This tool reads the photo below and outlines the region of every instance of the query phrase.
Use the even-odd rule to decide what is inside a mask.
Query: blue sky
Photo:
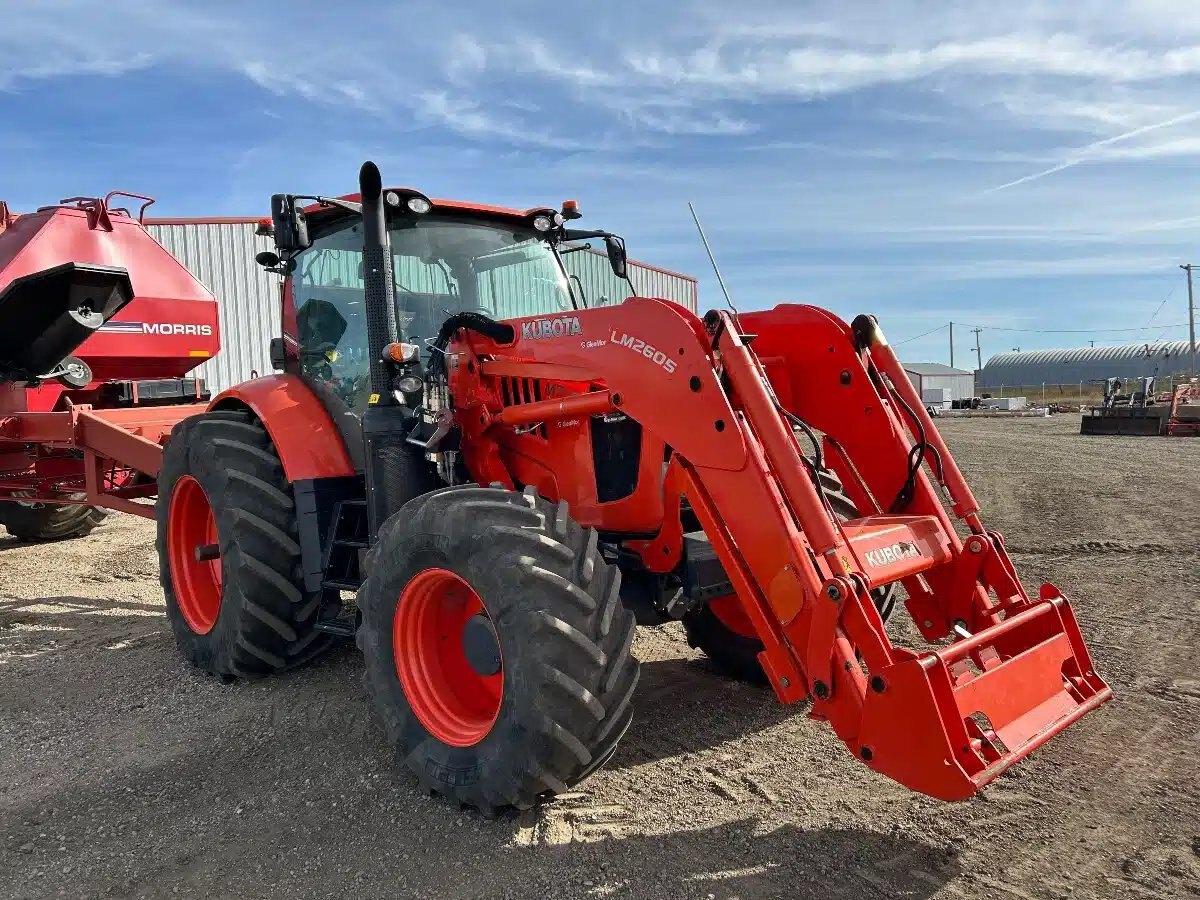
[[[442,196],[524,206],[578,198],[588,224],[624,233],[633,256],[700,276],[702,308],[720,299],[685,203],[696,203],[736,303],[747,310],[785,301],[817,303],[845,316],[874,311],[895,343],[955,320],[957,364],[973,359],[971,326],[982,326],[983,357],[1011,349],[1186,338],[1186,291],[1178,263],[1200,260],[1200,21],[1191,2],[773,2],[609,2],[557,8],[533,2],[367,3],[92,2],[0,0],[0,195],[18,209],[117,187],[158,196],[157,215],[258,215],[274,191],[345,193],[365,157],[379,161],[388,181]],[[947,361],[946,329],[900,345],[907,359]]]

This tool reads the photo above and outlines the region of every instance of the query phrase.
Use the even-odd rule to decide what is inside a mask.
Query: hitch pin
[[[953,630],[960,638],[969,639],[973,637],[972,633],[967,629],[965,621],[958,619],[953,622]]]

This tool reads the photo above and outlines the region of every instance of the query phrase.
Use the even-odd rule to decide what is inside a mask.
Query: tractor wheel
[[[294,500],[278,455],[263,426],[246,412],[216,411],[189,418],[176,427],[166,447],[158,480],[157,526],[160,578],[165,594],[169,620],[182,653],[196,666],[222,676],[258,677],[305,662],[328,645],[329,636],[314,629],[319,597],[303,589]]]
[[[766,677],[757,658],[763,646],[737,595],[729,595],[711,601],[698,610],[685,616],[682,620],[690,647],[702,650],[717,667],[733,677],[759,683],[766,682]],[[861,517],[858,509],[846,493],[838,477],[831,470],[821,469],[819,475],[822,487],[834,513],[843,521]],[[872,597],[883,621],[887,623],[895,607],[895,584],[890,584],[872,591]]]
[[[572,521],[565,505],[542,500],[528,487],[524,493],[475,486],[446,488],[412,500],[386,522],[367,558],[367,576],[358,598],[363,620],[357,638],[365,657],[367,686],[391,744],[425,789],[491,814],[504,807],[530,808],[540,797],[565,792],[608,760],[632,718],[631,702],[639,667],[631,652],[635,624],[619,599],[620,572],[605,562],[597,547],[597,533]]]
[[[0,522],[12,536],[27,542],[53,541],[85,536],[105,521],[108,514],[106,510],[92,506],[78,505],[58,505],[15,500],[11,502],[0,503]]]

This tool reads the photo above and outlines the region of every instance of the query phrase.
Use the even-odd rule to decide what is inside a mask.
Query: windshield
[[[426,215],[394,223],[389,230],[393,261],[398,331],[402,340],[421,344],[435,337],[447,316],[464,311],[479,312],[496,319],[558,313],[574,308],[570,287],[555,251],[532,228]],[[366,383],[370,353],[383,349],[368,347],[364,306],[362,224],[353,219],[315,238],[311,247],[297,256],[292,281],[304,375],[330,384],[352,407],[361,409]]]

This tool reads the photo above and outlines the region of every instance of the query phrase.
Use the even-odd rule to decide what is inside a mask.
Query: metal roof
[[[960,375],[969,376],[974,374],[970,371],[958,369],[941,363],[902,363],[902,367],[906,372],[922,376],[939,375]]]
[[[1189,345],[1187,341],[1170,341],[1104,346],[999,353],[991,357],[980,371],[980,386],[1018,385],[1027,386],[1042,383],[1072,383],[1102,380],[1109,377],[1136,377],[1152,375],[1166,376],[1186,371],[1190,365]]]

